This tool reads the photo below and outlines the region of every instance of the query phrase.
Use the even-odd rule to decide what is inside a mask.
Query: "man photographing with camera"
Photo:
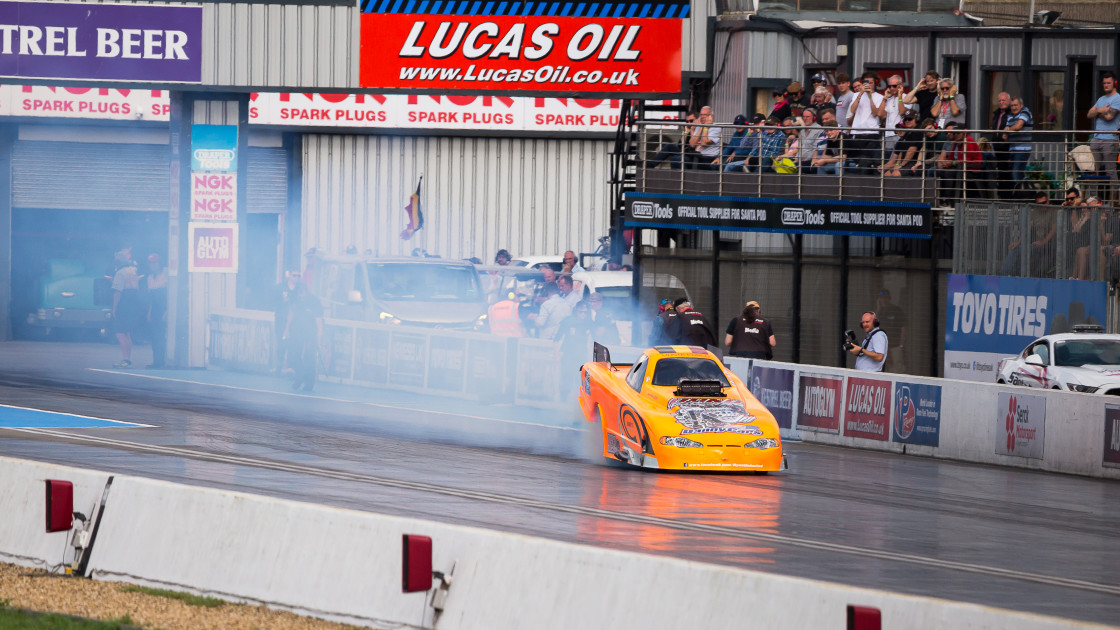
[[[855,336],[853,331],[845,331],[844,350],[856,356],[855,369],[865,371],[881,372],[888,352],[888,341],[887,334],[879,328],[879,322],[875,312],[867,311],[862,314],[861,321],[861,328],[867,333],[861,345],[855,344]]]

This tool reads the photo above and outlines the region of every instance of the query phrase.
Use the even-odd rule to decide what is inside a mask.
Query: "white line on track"
[[[594,508],[553,503],[519,497],[447,487],[429,483],[401,480],[343,471],[172,447],[145,444],[95,436],[88,436],[50,429],[10,429],[16,431],[157,454],[178,456],[201,460],[275,470],[426,492],[459,498],[574,514],[729,537],[762,541],[769,543],[919,565],[928,567],[1023,581],[1058,587],[1070,588],[1112,595],[1120,595],[1120,585],[1108,584],[926,557],[877,549],[852,546],[789,536]]]
[[[394,410],[421,411],[425,413],[504,424],[528,426],[563,431],[581,432],[583,429],[481,416],[427,409],[419,409],[402,405],[394,405],[308,394],[278,390],[270,390],[166,377],[144,374],[137,374],[97,368],[86,368],[91,371],[109,374],[130,376],[138,378],[219,388],[255,393],[273,395],[282,395],[303,398],[310,398],[338,403],[362,405],[381,409]]]

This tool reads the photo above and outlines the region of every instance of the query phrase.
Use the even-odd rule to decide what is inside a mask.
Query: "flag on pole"
[[[420,192],[420,188],[422,180],[422,175],[418,182],[415,193],[410,196],[409,201],[404,209],[408,222],[405,229],[401,232],[400,237],[404,240],[409,240],[415,232],[422,228],[424,224],[424,220],[421,208]]]

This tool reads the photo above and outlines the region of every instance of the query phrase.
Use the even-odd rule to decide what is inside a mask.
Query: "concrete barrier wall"
[[[791,427],[782,431],[786,437],[798,437],[806,441],[874,449],[1107,478],[1120,479],[1120,408],[1110,413],[1106,406],[1120,406],[1120,399],[1097,395],[896,374],[859,372],[855,370],[728,358],[727,362],[760,399],[764,393],[754,379],[756,369],[778,368],[793,371]],[[897,431],[903,414],[898,395],[900,388],[918,389],[915,385],[938,389],[939,393],[936,445],[908,443]],[[887,388],[890,393],[880,421],[887,422],[887,436],[883,441],[850,434],[845,419],[851,411],[849,388],[852,378],[863,379]],[[801,391],[805,375],[842,378],[841,396],[835,411],[840,429],[835,434],[798,423],[805,406]],[[775,399],[774,392],[767,392],[769,399]],[[1008,448],[1010,438],[1016,447]]]
[[[432,536],[434,570],[454,573],[444,611],[434,627],[450,630],[611,628],[652,630],[703,627],[724,628],[759,627],[794,630],[844,627],[847,604],[880,608],[884,628],[974,629],[1004,627],[1031,630],[1103,627],[977,606],[879,591],[404,518],[386,516],[118,475],[112,485],[89,566],[94,577],[161,586],[270,604],[327,618],[373,626],[433,627],[430,593],[401,594],[401,536],[405,533]],[[85,495],[98,494],[107,475],[0,457],[0,477],[6,481],[0,499],[0,558],[23,564],[53,564],[61,543],[58,534],[43,535],[42,480],[49,477],[73,480]]]
[[[1120,479],[1120,408],[1109,414],[1105,407],[1115,398],[938,378],[863,372],[840,368],[729,358],[725,360],[761,400],[767,386],[755,382],[755,369],[792,371],[788,394],[792,405],[783,435],[809,441],[1099,477]],[[546,341],[329,320],[327,328],[331,340],[325,379],[351,384],[397,388],[493,402],[508,402],[545,409],[563,409],[567,403],[559,385],[563,377],[555,344]],[[210,359],[215,365],[246,366],[267,357],[252,340],[263,338],[263,320],[252,311],[232,310],[212,314]],[[936,405],[919,413],[936,411],[936,442],[901,435],[905,405],[900,405],[899,391],[936,391]],[[803,424],[802,387],[811,380],[837,384],[835,408],[829,411],[838,425],[835,432]],[[888,394],[869,411],[850,410],[852,383],[861,383],[863,392],[874,390]],[[645,348],[611,347],[615,362],[633,361]],[[849,419],[857,425],[887,427],[881,439],[868,439],[867,432],[850,431]],[[258,335],[229,334],[247,329],[258,330]],[[229,338],[240,343],[216,343],[217,338]],[[777,412],[769,398],[762,401]]]

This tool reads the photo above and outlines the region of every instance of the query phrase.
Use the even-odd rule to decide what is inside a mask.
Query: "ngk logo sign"
[[[432,90],[442,89],[596,93],[677,93],[681,88],[681,22],[675,19],[505,15],[435,15],[380,13],[362,13],[360,79],[361,87]]]

